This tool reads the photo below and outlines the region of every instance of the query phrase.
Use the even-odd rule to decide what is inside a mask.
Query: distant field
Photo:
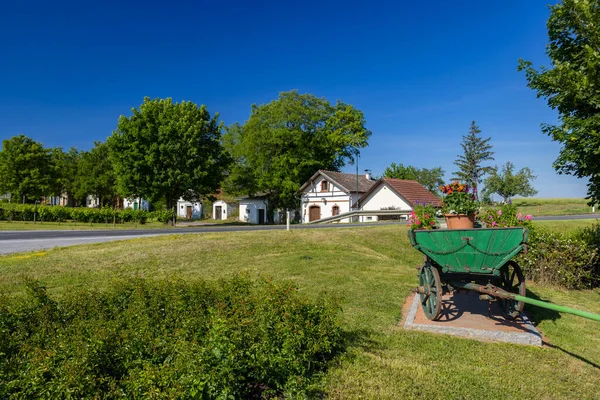
[[[517,199],[513,199],[513,204],[517,206],[520,212],[537,216],[568,215],[583,214],[592,213],[592,207],[588,207],[586,199],[570,198],[553,198],[549,199],[543,198],[519,198]],[[596,212],[599,212],[598,208],[596,208]]]
[[[18,284],[27,276],[41,280],[52,294],[59,295],[74,288],[105,287],[115,278],[142,276],[157,279],[178,277],[188,280],[199,278],[213,280],[241,272],[294,281],[305,296],[317,297],[324,292],[340,299],[343,329],[349,341],[347,351],[326,373],[322,387],[330,399],[364,398],[369,399],[481,399],[584,399],[597,398],[600,384],[600,323],[526,306],[552,347],[536,348],[512,344],[483,342],[414,331],[406,331],[397,326],[405,299],[418,282],[416,266],[422,263],[422,255],[410,246],[405,225],[372,225],[355,228],[213,233],[164,236],[0,256],[0,291],[10,296],[17,295],[24,289]],[[600,294],[598,290],[568,291],[531,284],[528,290],[533,295],[565,305],[600,313]],[[566,226],[571,222],[558,221]]]

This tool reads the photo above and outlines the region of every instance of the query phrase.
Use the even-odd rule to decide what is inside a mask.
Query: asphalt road
[[[266,230],[286,230],[285,225],[239,226],[208,225],[207,226],[172,228],[127,230],[122,229],[108,230],[59,230],[45,231],[41,230],[31,231],[0,231],[0,254],[41,250],[57,247],[111,241],[171,234],[183,234],[217,232],[251,231]],[[365,224],[325,224],[321,225],[292,225],[290,229],[334,229],[370,226]],[[581,219],[591,219],[600,218],[600,214],[585,214],[580,215],[545,217],[536,217],[536,220],[558,220]],[[406,222],[388,222],[384,223],[377,223],[377,227],[383,224],[406,224]]]
[[[286,225],[239,226],[207,225],[207,226],[173,228],[127,230],[123,229],[83,230],[56,230],[0,231],[0,254],[41,250],[50,248],[82,244],[112,241],[171,234],[182,234],[220,232],[275,230],[286,230]],[[334,229],[367,226],[366,224],[326,224],[322,225],[292,225],[290,229]],[[384,224],[406,224],[406,222],[377,223],[377,226]]]

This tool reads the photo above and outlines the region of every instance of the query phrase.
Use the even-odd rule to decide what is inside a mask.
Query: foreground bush
[[[301,297],[293,286],[263,280],[254,282],[242,276],[216,283],[171,281],[155,282],[140,280],[121,282],[106,291],[82,291],[68,294],[59,299],[52,298],[37,283],[28,283],[29,295],[19,299],[0,298],[0,398],[235,398],[305,394],[315,376],[326,367],[328,361],[340,350],[341,338],[337,315],[338,307],[330,300],[323,298],[313,302]]]
[[[563,233],[551,232],[538,228],[530,230],[528,252],[519,256],[517,260],[524,270],[526,278],[537,282],[561,286],[570,289],[586,289],[600,287],[600,225],[596,224],[589,227],[579,229],[572,233]]]

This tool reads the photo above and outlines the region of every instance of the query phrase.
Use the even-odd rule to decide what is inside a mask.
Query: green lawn
[[[597,219],[574,219],[568,220],[538,221],[534,221],[535,226],[538,226],[547,230],[558,232],[569,232],[573,231],[577,229],[591,226],[595,224],[600,224],[600,214]]]
[[[592,207],[588,207],[586,199],[570,198],[551,198],[547,199],[543,198],[518,198],[513,200],[513,204],[517,206],[519,211],[525,214],[530,214],[534,216],[572,215],[579,214],[586,214],[592,212]],[[596,212],[599,212],[598,207],[596,207]]]
[[[420,332],[405,331],[397,326],[405,298],[417,284],[416,269],[423,257],[409,246],[406,226],[367,226],[359,228],[245,232],[174,235],[56,249],[44,252],[0,256],[0,289],[12,295],[22,290],[17,284],[26,275],[44,282],[52,292],[59,294],[76,287],[104,287],[115,277],[142,276],[158,279],[171,276],[214,279],[241,271],[295,281],[306,296],[315,296],[324,291],[341,299],[343,327],[350,341],[347,351],[330,369],[324,379],[325,390],[331,398],[401,399],[405,398],[518,399],[598,398],[600,379],[600,324],[572,316],[528,308],[553,347],[535,348],[509,344],[481,342]],[[565,291],[532,285],[531,296],[600,313],[600,291]]]

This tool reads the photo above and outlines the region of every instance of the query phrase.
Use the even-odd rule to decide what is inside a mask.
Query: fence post
[[[286,230],[289,231],[290,229],[290,211],[288,211],[290,210],[286,211]]]

